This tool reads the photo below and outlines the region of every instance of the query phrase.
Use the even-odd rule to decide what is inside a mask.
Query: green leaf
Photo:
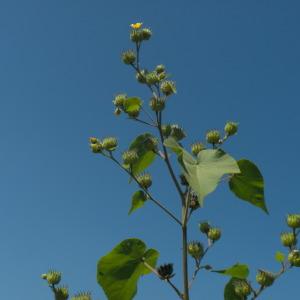
[[[146,147],[146,143],[149,138],[154,138],[154,136],[148,133],[144,133],[146,134],[139,135],[131,144],[129,148],[129,150],[136,150],[139,157],[139,158],[132,166],[132,171],[134,175],[138,174],[145,170],[155,159],[156,158],[156,154],[151,150],[150,150]]]
[[[234,289],[234,285],[233,285],[235,278],[231,278],[229,282],[226,285],[224,291],[224,300],[241,300],[241,297],[237,295],[236,294]]]
[[[136,97],[130,97],[132,98],[127,98],[124,102],[123,107],[124,105],[124,110],[125,112],[129,112],[134,111],[140,108],[142,104],[142,102],[140,98]]]
[[[140,190],[136,192],[135,192],[133,196],[132,197],[132,204],[129,213],[128,213],[129,215],[137,209],[143,207],[146,201],[146,196],[144,192],[145,191]]]
[[[246,279],[249,275],[249,269],[247,265],[238,263],[227,269],[219,270],[212,271],[218,273],[241,279]]]
[[[268,214],[268,211],[265,203],[264,194],[264,180],[262,175],[256,165],[250,161],[245,159],[243,159],[238,161],[239,169],[240,167],[241,173],[239,174],[234,174],[229,182],[229,186],[231,190],[237,197],[250,203],[255,206],[260,208]]]
[[[275,260],[280,263],[283,263],[285,259],[285,256],[282,252],[278,251],[277,251],[275,255]]]
[[[203,206],[204,199],[207,195],[215,190],[222,176],[226,174],[231,174],[240,172],[237,162],[230,156],[223,151],[219,149],[208,149],[206,150],[202,150],[198,155],[196,163],[191,163],[190,156],[187,156],[185,152],[183,152],[183,162],[185,166],[186,171],[185,176],[189,184],[196,193],[198,194],[200,205]]]
[[[129,300],[133,299],[137,292],[137,284],[140,277],[152,272],[146,267],[145,268],[142,259],[154,268],[159,255],[157,251],[153,249],[146,250],[146,246],[142,240],[132,238],[134,239],[128,239],[123,241],[110,252],[99,260],[97,268],[97,281],[103,289],[108,299],[109,300]]]

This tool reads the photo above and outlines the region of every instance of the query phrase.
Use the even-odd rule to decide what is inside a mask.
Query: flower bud
[[[139,83],[145,84],[147,82],[146,79],[147,71],[145,70],[141,70],[141,71],[136,73],[136,78]]]
[[[157,65],[155,69],[156,73],[159,74],[164,72],[165,70],[165,66],[161,64],[159,65]]]
[[[285,232],[287,233],[282,233],[281,236],[280,235],[282,245],[286,247],[291,247],[297,244],[297,239],[295,235],[291,232]]]
[[[117,139],[113,137],[110,137],[103,139],[102,144],[103,148],[108,151],[114,151],[116,148],[118,144]]]
[[[101,153],[103,149],[103,147],[101,143],[99,142],[94,144],[92,144],[94,143],[90,144],[91,149],[93,153]]]
[[[122,156],[122,157],[124,164],[129,165],[131,165],[135,163],[138,159],[139,158],[137,152],[134,150],[131,150],[124,152]]]
[[[298,250],[292,250],[288,255],[288,260],[291,264],[291,265],[296,267],[300,267],[300,251]]]
[[[152,31],[148,28],[143,28],[141,31],[141,35],[143,40],[148,40],[150,39],[152,35]]]
[[[95,144],[99,143],[99,140],[95,137],[90,137],[89,140],[91,144]]]
[[[162,128],[162,133],[165,138],[169,137],[171,133],[172,129],[170,124],[166,124],[168,125],[162,125],[161,130]]]
[[[205,149],[205,147],[202,143],[198,142],[193,144],[192,143],[191,149],[192,153],[196,156],[200,153],[199,152]]]
[[[114,110],[114,114],[117,116],[119,116],[122,112],[122,110],[118,107]]]
[[[137,43],[141,42],[143,40],[143,36],[141,31],[139,30],[132,30],[130,34],[130,38],[132,42]]]
[[[71,300],[92,300],[91,293],[83,292],[85,293],[80,293],[72,297]]]
[[[147,150],[152,151],[156,151],[158,146],[158,142],[157,138],[151,136],[149,137],[145,140],[145,146]]]
[[[159,82],[159,78],[158,75],[154,72],[150,72],[146,74],[146,83],[150,84],[148,85],[153,85]]]
[[[203,255],[204,253],[204,249],[201,243],[196,241],[191,241],[193,242],[188,243],[188,252],[192,257],[196,259],[200,259]]]
[[[152,179],[150,174],[146,173],[144,174],[142,174],[137,177],[137,180],[140,186],[144,189],[148,189],[152,184]]]
[[[203,222],[199,224],[199,228],[202,233],[207,235],[209,231],[211,228],[211,227],[208,222]]]
[[[274,274],[270,272],[262,270],[258,270],[258,272],[256,276],[256,282],[262,286],[267,287],[271,286],[276,278]]]
[[[136,59],[136,55],[134,51],[132,50],[127,50],[122,53],[122,60],[124,63],[129,65],[134,63]]]
[[[251,288],[248,282],[245,280],[244,280],[237,279],[233,281],[233,283],[234,291],[237,296],[241,297],[241,299],[246,299],[244,298],[251,294]]]
[[[69,294],[68,289],[67,287],[57,287],[54,293],[55,293],[55,300],[67,300],[69,298]]]
[[[178,126],[180,125],[175,124],[173,125],[171,125],[171,136],[178,141],[179,141],[186,137],[186,135],[182,128],[180,127]]]
[[[52,270],[50,271],[46,274],[46,280],[48,281],[49,285],[56,285],[60,283],[61,279],[61,272],[57,272],[57,271]]]
[[[190,193],[189,198],[190,196],[189,203],[189,207],[193,210],[195,210],[199,208],[200,207],[200,203],[199,203],[197,195],[194,193]]]
[[[236,134],[236,133],[238,130],[238,123],[232,122],[227,122],[224,128],[224,130],[227,136],[231,136],[235,134]]]
[[[126,94],[120,94],[118,95],[114,98],[113,103],[116,107],[121,108],[122,108],[125,100],[126,100],[127,96]]]
[[[207,235],[208,235],[208,237],[211,241],[215,242],[221,238],[221,230],[217,228],[210,228]]]
[[[163,109],[164,111],[165,105],[165,101],[162,99],[156,98],[152,98],[149,103],[149,105],[153,111],[158,112],[162,111]]]
[[[219,131],[217,130],[212,130],[208,132],[207,131],[206,137],[206,141],[211,144],[218,144],[220,142],[221,136]]]
[[[136,30],[141,28],[143,24],[142,22],[138,22],[136,23],[129,24],[131,25],[129,26],[133,29],[137,29]]]
[[[175,274],[173,274],[173,264],[169,263],[170,264],[166,264],[160,265],[157,269],[158,274],[160,275],[162,279],[168,279],[172,278]]]
[[[188,186],[189,185],[187,179],[186,181],[186,176],[185,178],[184,174],[180,174],[180,181],[181,185],[186,186]]]
[[[41,275],[41,277],[43,280],[47,280],[47,274],[45,273]]]
[[[176,93],[176,87],[174,82],[173,81],[165,80],[167,81],[163,81],[160,86],[162,92],[167,96],[169,96],[175,93]]]
[[[130,109],[132,110],[126,112],[129,117],[132,118],[137,118],[139,116],[140,112],[140,107],[134,109]]]
[[[286,221],[288,226],[294,229],[299,228],[300,228],[300,214],[290,214],[289,216],[288,214]]]

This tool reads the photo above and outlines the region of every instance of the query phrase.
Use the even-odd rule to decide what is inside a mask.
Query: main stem
[[[184,300],[189,300],[189,288],[188,269],[188,262],[187,243],[187,226],[186,224],[182,226],[182,258],[183,276],[184,292],[183,294]]]

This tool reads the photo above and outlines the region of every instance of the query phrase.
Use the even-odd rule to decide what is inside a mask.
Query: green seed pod
[[[172,278],[175,274],[173,274],[173,264],[169,263],[168,264],[164,264],[159,266],[157,269],[158,274],[160,275],[162,279],[168,279]]]
[[[139,30],[132,30],[130,34],[130,38],[132,42],[138,43],[142,41],[143,40],[143,36],[141,31]]]
[[[139,108],[133,109],[129,111],[126,112],[129,117],[132,118],[137,118],[139,116],[140,112],[140,106]]]
[[[163,81],[160,86],[162,92],[167,96],[169,96],[175,93],[176,93],[176,87],[174,82],[173,81],[165,80],[167,81]]]
[[[165,138],[169,137],[171,133],[172,129],[170,124],[166,124],[168,125],[162,125],[161,130],[162,128],[162,133]]]
[[[122,108],[125,100],[126,100],[127,96],[126,94],[120,94],[118,95],[114,98],[113,103],[116,107]]]
[[[139,83],[144,84],[146,83],[146,76],[148,72],[145,70],[141,70],[141,71],[136,73],[136,78]]]
[[[192,143],[191,149],[192,153],[196,156],[200,153],[199,152],[205,149],[205,147],[202,143],[198,142],[197,142],[193,144]]]
[[[159,81],[161,81],[165,79],[166,79],[167,75],[165,72],[160,73],[158,75]]]
[[[99,142],[95,144],[91,143],[93,144],[90,144],[91,149],[93,153],[101,153],[103,149],[103,147],[101,143]]]
[[[227,122],[224,128],[224,130],[227,136],[231,136],[235,134],[236,134],[236,133],[238,130],[238,123],[232,122]]]
[[[189,255],[196,259],[200,259],[203,255],[204,253],[204,249],[201,243],[196,241],[193,241],[187,244],[189,245],[187,246]]]
[[[141,187],[145,189],[148,189],[152,184],[152,178],[150,174],[146,173],[144,174],[142,174],[137,177],[137,180]]]
[[[46,278],[50,286],[51,285],[56,285],[60,283],[61,279],[61,272],[53,271],[55,270],[51,270],[46,274],[47,278]]]
[[[161,64],[159,65],[157,65],[155,69],[156,73],[159,74],[165,72],[165,66]]]
[[[261,285],[261,286],[268,287],[272,285],[275,280],[276,279],[275,274],[272,273],[264,270],[258,270],[258,272],[256,276],[256,279],[257,283]]]
[[[207,235],[211,228],[211,227],[208,222],[203,222],[199,224],[199,228],[202,233]]]
[[[288,214],[286,221],[288,226],[294,229],[299,228],[300,228],[300,214],[290,214],[289,216]]]
[[[69,292],[67,287],[57,287],[54,293],[55,295],[55,300],[67,300],[69,297]]]
[[[134,63],[136,59],[136,55],[134,51],[132,50],[127,50],[122,53],[122,60],[124,63],[129,65]]]
[[[192,210],[195,210],[199,208],[200,206],[200,204],[198,200],[198,196],[194,193],[190,193],[189,206]]]
[[[145,141],[145,146],[147,150],[156,151],[157,151],[158,143],[158,142],[157,138],[153,137],[149,136],[151,137],[148,137]]]
[[[118,143],[116,138],[114,137],[108,137],[104,139],[103,138],[102,144],[103,148],[108,151],[114,151],[117,147]]]
[[[95,144],[99,143],[99,140],[95,137],[90,137],[89,140],[91,144]]]
[[[181,185],[186,186],[188,186],[189,185],[187,179],[186,181],[186,176],[185,178],[184,174],[180,174],[180,181]]]
[[[152,31],[148,28],[143,28],[141,31],[142,39],[144,40],[148,40],[150,39],[152,35]]]
[[[221,237],[221,230],[217,228],[210,228],[208,232],[208,234],[207,234],[209,239],[214,242],[220,239]]]
[[[122,156],[122,157],[124,164],[129,165],[131,165],[135,163],[138,159],[139,158],[137,152],[134,150],[131,150],[124,152]]]
[[[117,116],[119,116],[122,112],[122,110],[118,107],[114,110],[114,114]]]
[[[248,282],[245,280],[243,280],[237,279],[233,281],[234,291],[237,296],[241,297],[241,299],[245,299],[245,297],[251,294],[251,288]]]
[[[291,265],[296,267],[300,267],[300,251],[298,250],[292,250],[288,255],[288,260],[291,264]]]
[[[291,232],[285,232],[287,233],[282,233],[281,236],[280,235],[282,245],[286,247],[291,247],[297,244],[297,239],[295,235]]]
[[[186,135],[184,131],[179,125],[175,124],[173,125],[171,125],[171,133],[170,135],[175,139],[178,141],[179,141],[186,137]]]
[[[215,145],[213,144],[218,144],[220,142],[221,136],[219,131],[217,130],[212,130],[208,132],[207,131],[206,137],[206,141],[209,143]]]
[[[153,85],[159,82],[159,78],[157,74],[154,72],[150,72],[146,74],[146,83],[150,85]]]
[[[158,112],[163,111],[165,107],[165,101],[162,99],[152,98],[149,103],[149,105],[153,111]]]
[[[87,292],[82,292],[84,293],[80,293],[72,297],[71,300],[92,300],[91,293]]]

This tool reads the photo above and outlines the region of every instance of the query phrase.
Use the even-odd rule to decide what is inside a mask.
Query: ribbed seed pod
[[[195,142],[197,143],[192,144],[191,149],[192,152],[196,157],[200,152],[201,151],[205,149],[205,146],[201,143],[199,142]]]
[[[69,297],[69,292],[67,287],[63,286],[62,287],[58,287],[56,288],[54,293],[55,295],[55,300],[67,300]]]
[[[135,163],[138,159],[139,158],[137,152],[134,150],[128,150],[123,153],[122,157],[124,164],[131,165]]]
[[[187,244],[189,245],[187,247],[189,255],[196,259],[200,259],[203,255],[204,251],[203,245],[200,242],[194,241],[191,242]]]
[[[127,95],[125,94],[119,94],[114,98],[113,103],[116,107],[122,108],[125,100],[127,99]]]
[[[202,233],[207,235],[209,231],[211,228],[211,227],[208,222],[203,222],[199,224],[199,228]]]
[[[288,260],[291,264],[291,265],[296,267],[300,267],[300,251],[298,250],[292,250],[288,255]]]
[[[251,294],[251,288],[249,284],[246,280],[241,280],[237,279],[233,281],[234,290],[236,295],[237,295],[243,299],[247,296]]]
[[[174,82],[173,81],[165,80],[167,81],[163,81],[160,86],[162,92],[167,96],[169,96],[175,93],[176,93],[176,86]]]
[[[124,63],[129,65],[134,63],[136,59],[136,55],[134,51],[132,50],[127,50],[122,53],[122,60]]]
[[[280,237],[282,245],[286,247],[291,247],[297,244],[297,239],[295,235],[291,232],[285,232],[287,233],[282,233]]]
[[[210,228],[207,235],[208,235],[208,238],[214,242],[220,239],[221,237],[221,230],[217,228]]]
[[[171,125],[171,133],[170,135],[178,141],[179,141],[186,137],[186,135],[183,129],[179,125],[175,124],[173,125]]]
[[[165,107],[165,101],[162,99],[152,98],[149,103],[150,108],[154,111],[157,112],[163,111]]]
[[[238,130],[238,123],[234,122],[227,122],[225,125],[224,130],[227,136],[231,136],[235,134]]]
[[[139,183],[142,188],[147,189],[152,185],[152,178],[150,174],[146,173],[144,174],[142,174],[137,177],[137,179]]]
[[[268,287],[271,286],[276,278],[274,274],[268,271],[262,270],[258,270],[258,272],[256,276],[256,282],[262,286]]]
[[[117,139],[114,137],[108,137],[103,139],[102,144],[103,148],[108,151],[114,151],[116,148],[118,144]]]
[[[299,228],[300,228],[300,214],[291,214],[287,216],[286,221],[288,226],[294,229]]]
[[[161,279],[169,279],[173,277],[174,276],[173,271],[173,264],[169,263],[168,264],[164,264],[159,266],[157,269],[158,274],[163,278]]]
[[[217,130],[210,130],[212,131],[208,131],[206,135],[206,139],[207,143],[214,144],[212,145],[217,144],[220,142],[221,136],[220,132]]]
[[[56,285],[60,283],[61,279],[61,272],[56,271],[52,270],[51,270],[47,273],[46,278],[47,282],[48,280],[49,285]]]

